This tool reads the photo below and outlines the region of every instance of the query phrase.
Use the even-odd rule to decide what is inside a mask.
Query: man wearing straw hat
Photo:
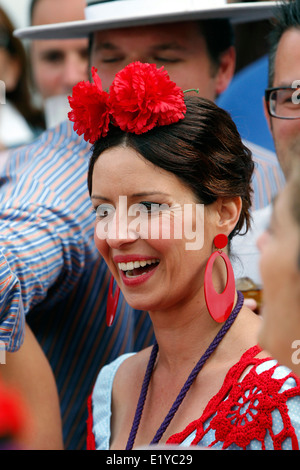
[[[0,194],[0,284],[2,288],[0,300],[1,340],[5,342],[10,355],[22,354],[22,346],[25,318],[42,347],[53,369],[60,397],[65,447],[69,449],[80,449],[85,447],[86,402],[100,367],[122,353],[143,348],[152,341],[152,330],[147,315],[132,311],[120,297],[114,325],[108,329],[105,323],[105,314],[109,275],[103,260],[99,260],[93,241],[94,220],[86,185],[86,176],[89,157],[89,145],[75,134],[70,123],[66,121],[56,128],[46,132],[33,144],[18,151],[13,155],[3,176]],[[38,26],[17,31],[20,38],[43,39],[91,36],[91,64],[97,67],[104,88],[108,87],[117,71],[133,60],[153,62],[164,66],[174,81],[184,89],[197,87],[202,96],[213,99],[227,87],[234,72],[235,57],[229,21],[238,22],[249,21],[271,17],[274,2],[228,4],[223,0],[216,0],[212,2],[181,0],[122,0],[98,2],[88,1],[85,20],[77,22]],[[276,159],[265,158],[262,152],[254,157],[258,163],[254,183],[255,198],[254,207],[263,207],[282,185]],[[15,365],[16,384],[22,389],[22,383],[18,382],[18,364]],[[257,190],[265,184],[267,199]],[[278,187],[269,185],[269,181],[278,181]]]

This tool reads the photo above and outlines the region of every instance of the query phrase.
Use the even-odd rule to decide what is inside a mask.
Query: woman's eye
[[[99,218],[103,218],[111,216],[115,211],[115,210],[114,206],[107,204],[100,204],[96,209],[96,216]]]
[[[160,210],[161,205],[156,203],[144,201],[139,204],[139,208],[141,212],[145,212],[150,213],[156,212]]]

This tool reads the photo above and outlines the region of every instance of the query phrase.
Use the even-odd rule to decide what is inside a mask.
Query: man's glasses
[[[274,88],[269,88],[265,90],[265,100],[267,105],[268,111],[270,115],[276,118],[285,119],[300,119],[300,88],[288,87],[278,87]]]

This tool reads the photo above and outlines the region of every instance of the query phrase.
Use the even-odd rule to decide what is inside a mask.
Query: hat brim
[[[197,6],[195,1],[191,0],[187,0],[179,2],[174,0],[171,3],[167,0],[156,2],[147,3],[148,7],[145,8],[139,4],[139,9],[136,8],[136,3],[132,0],[123,0],[121,1],[109,2],[93,5],[86,8],[86,20],[36,26],[22,28],[15,30],[14,34],[17,38],[34,40],[39,39],[66,39],[86,37],[91,33],[102,30],[132,27],[144,25],[170,23],[193,20],[201,20],[227,18],[231,20],[233,24],[264,20],[272,17],[274,13],[274,9],[279,3],[275,1],[224,4],[223,6],[204,6],[202,1],[201,6]],[[148,5],[152,5],[151,9]]]

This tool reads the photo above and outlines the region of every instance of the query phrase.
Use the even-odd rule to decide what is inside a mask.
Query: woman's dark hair
[[[239,221],[230,236],[231,238],[245,227],[245,234],[250,224],[250,217],[249,210],[251,203],[251,179],[254,167],[251,151],[244,145],[233,121],[228,113],[210,101],[196,96],[190,96],[185,99],[187,111],[184,119],[175,124],[157,127],[146,133],[139,135],[124,132],[112,125],[107,136],[99,140],[93,145],[88,174],[88,188],[91,195],[93,168],[100,154],[106,150],[118,146],[132,148],[150,162],[159,167],[174,174],[192,190],[199,202],[207,205],[213,203],[219,197],[241,197],[242,203],[242,209]]]
[[[20,40],[13,36],[14,26],[9,18],[2,8],[0,6],[0,26],[1,46],[5,48],[9,54],[19,62],[20,66],[20,76],[14,90],[6,90],[6,97],[15,107],[21,114],[32,128],[39,128],[41,129],[46,128],[42,111],[37,109],[32,105],[29,84],[29,68],[25,50]]]

